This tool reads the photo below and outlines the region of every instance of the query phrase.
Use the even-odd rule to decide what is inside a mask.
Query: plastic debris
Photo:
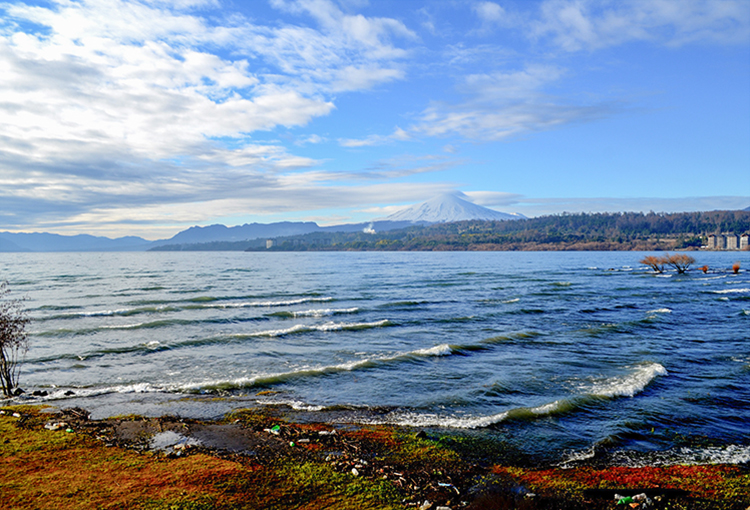
[[[68,424],[64,422],[50,422],[46,424],[45,424],[44,428],[51,431],[56,431],[68,427]]]
[[[69,428],[67,428],[66,431],[66,433],[73,433],[74,431],[73,429]]]
[[[351,473],[355,476],[359,476],[359,473],[357,469],[356,468],[352,468]]]
[[[648,508],[653,505],[653,501],[644,493],[640,493],[633,496],[624,496],[619,494],[615,494],[615,500],[617,500],[617,505],[628,505],[632,508]]]
[[[274,426],[270,428],[264,429],[264,431],[275,435],[280,435],[280,428],[279,424]]]
[[[21,414],[16,412],[15,411],[12,415],[13,417],[20,418],[21,416]]]

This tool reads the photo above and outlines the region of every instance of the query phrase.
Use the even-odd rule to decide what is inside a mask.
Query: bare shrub
[[[25,311],[22,306],[22,300],[5,298],[10,292],[7,282],[1,282],[0,287],[0,385],[3,393],[7,398],[19,393],[18,387],[19,361],[24,357],[28,350],[28,338],[25,328],[29,321]]]

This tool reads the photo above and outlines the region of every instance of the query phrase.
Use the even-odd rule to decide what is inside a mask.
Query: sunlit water
[[[644,254],[630,252],[464,253],[109,253],[1,254],[0,279],[9,280],[14,297],[28,296],[31,348],[21,369],[22,387],[49,393],[33,400],[87,408],[98,417],[127,413],[215,417],[233,408],[278,402],[333,420],[399,424],[460,430],[496,439],[518,454],[562,462],[601,456],[622,463],[750,462],[750,272],[750,253],[695,253],[699,265],[708,264],[711,272],[655,275],[638,263]],[[738,259],[744,269],[737,275],[730,268]]]

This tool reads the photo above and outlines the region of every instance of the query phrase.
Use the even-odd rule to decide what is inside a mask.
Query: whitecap
[[[719,294],[743,293],[747,293],[750,292],[750,288],[738,288],[734,289],[730,289],[720,290],[711,291],[712,293]]]
[[[650,363],[645,365],[635,366],[633,372],[624,376],[608,378],[594,383],[589,388],[582,388],[583,391],[593,396],[608,397],[632,397],[641,392],[658,376],[664,376],[668,375],[667,370],[661,365],[657,363]]]
[[[234,337],[244,338],[247,337],[277,337],[296,333],[317,331],[322,332],[365,329],[381,327],[390,325],[390,320],[384,319],[379,321],[355,323],[343,323],[329,322],[317,325],[296,325],[289,328],[271,330],[267,330],[251,333],[243,333],[232,335]]]
[[[290,312],[291,315],[296,318],[299,317],[321,317],[334,315],[353,314],[358,312],[360,308],[354,307],[353,308],[341,309],[315,309],[303,311],[298,311]]]
[[[436,356],[438,357],[451,355],[454,352],[452,347],[448,344],[441,344],[436,346],[429,348],[412,351],[411,354],[421,356]]]
[[[667,313],[672,313],[672,310],[668,308],[661,308],[657,309],[651,310],[647,312],[648,314]]]

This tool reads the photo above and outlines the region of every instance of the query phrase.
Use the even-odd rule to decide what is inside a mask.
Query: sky
[[[61,0],[47,2],[0,2],[0,231],[166,238],[192,225],[315,221],[322,225],[369,221],[450,191],[461,191],[477,204],[530,217],[567,212],[676,212],[750,207],[750,0],[569,0],[464,1],[444,0]]]

